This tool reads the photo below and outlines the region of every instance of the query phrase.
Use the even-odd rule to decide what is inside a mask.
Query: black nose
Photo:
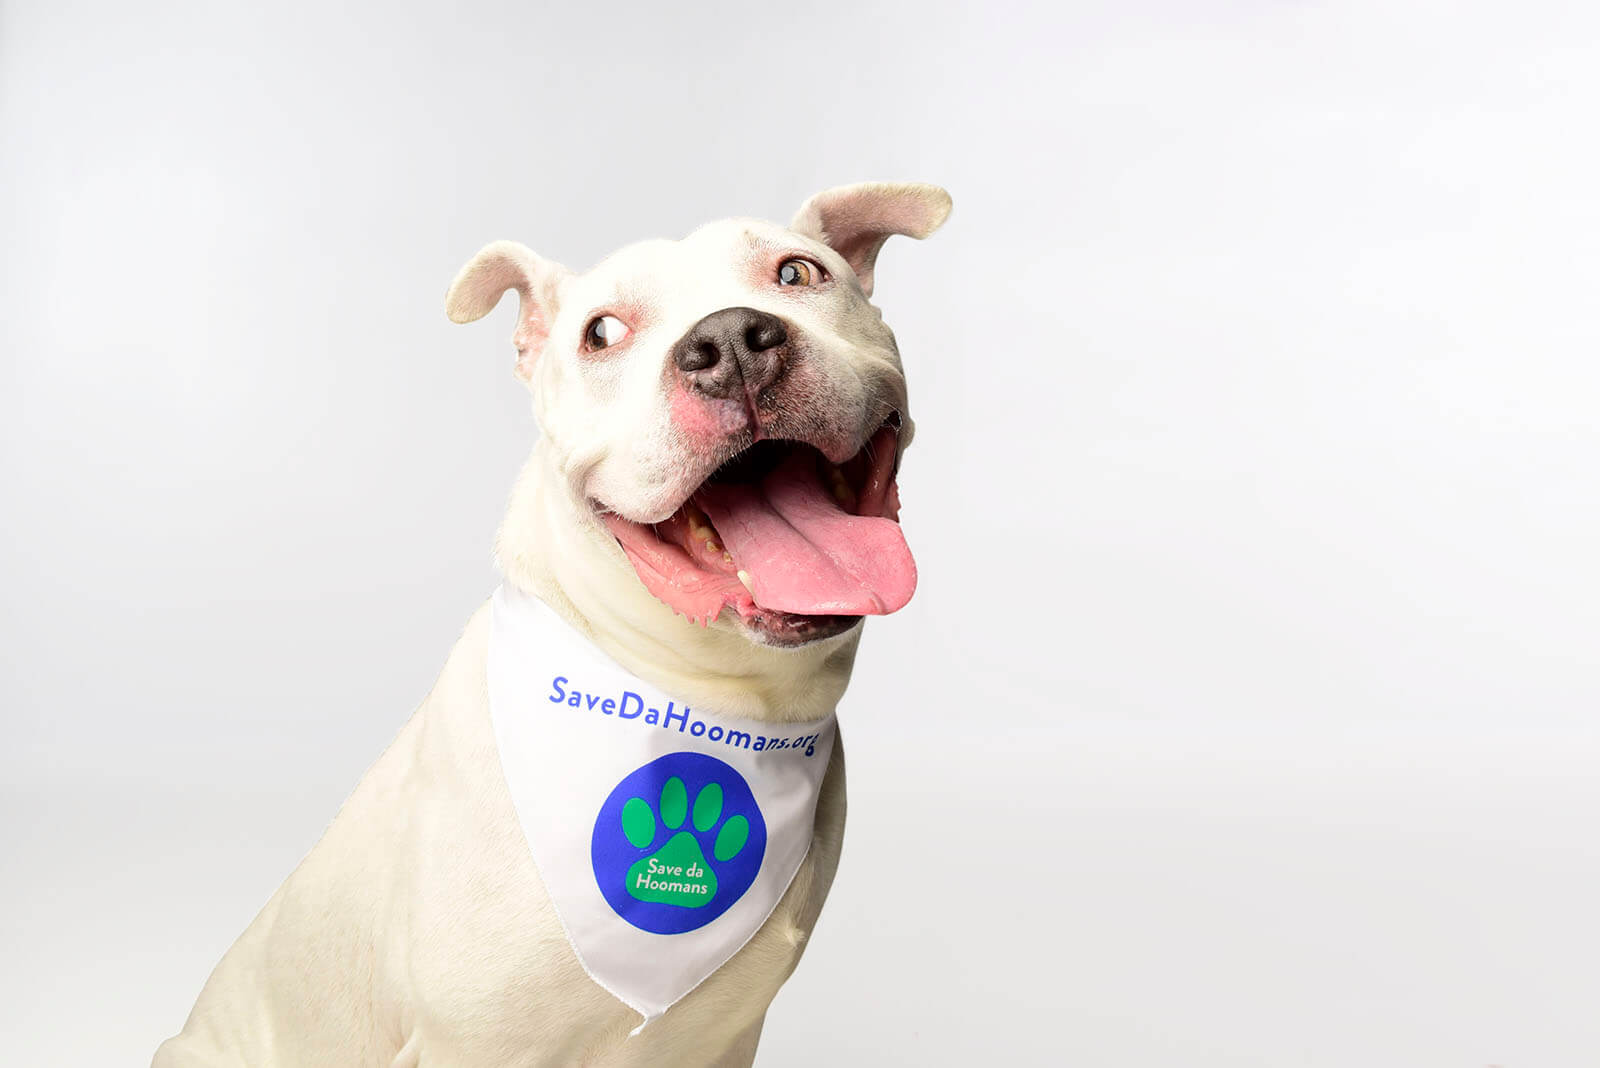
[[[714,312],[697,322],[672,349],[672,360],[698,390],[716,396],[730,396],[736,385],[757,391],[774,381],[782,368],[781,354],[777,351],[789,338],[783,321],[775,316],[746,307],[735,307]]]

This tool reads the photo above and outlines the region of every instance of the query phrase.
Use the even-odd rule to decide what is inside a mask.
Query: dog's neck
[[[703,629],[675,613],[646,590],[619,547],[563,477],[554,449],[541,438],[518,479],[497,538],[496,553],[506,581],[542,599],[626,669],[688,703],[728,714],[776,722],[817,720],[832,712],[849,680],[861,630],[797,649],[778,649],[752,643],[728,623],[715,622]]]

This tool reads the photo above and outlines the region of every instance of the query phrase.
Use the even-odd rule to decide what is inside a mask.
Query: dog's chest
[[[420,1037],[442,1063],[551,1065],[704,1062],[758,1026],[773,996],[799,960],[822,905],[838,856],[839,835],[832,829],[819,828],[812,848],[775,910],[743,948],[660,1018],[632,1037],[641,1017],[593,981],[583,970],[511,819],[493,819],[475,850],[465,829],[440,821],[437,830],[440,876],[451,880],[453,890],[420,894],[410,965],[416,1021],[438,1021]]]
[[[409,876],[408,932],[393,945],[404,976],[402,998],[409,1006],[396,1023],[446,1064],[626,1064],[699,1057],[723,1049],[754,1028],[801,955],[835,873],[842,839],[845,807],[842,750],[835,746],[819,796],[810,848],[776,907],[747,943],[701,984],[638,1035],[629,1037],[641,1017],[592,980],[581,965],[531,856],[500,768],[481,679],[451,684],[449,670],[422,713],[414,753],[398,756],[413,779],[429,766],[430,791],[412,793],[409,816],[415,865]]]

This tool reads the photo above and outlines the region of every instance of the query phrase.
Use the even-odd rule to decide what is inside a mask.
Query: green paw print
[[[683,825],[691,815],[686,785],[675,775],[664,783],[658,805],[660,824],[670,835],[664,845],[631,866],[627,873],[626,891],[637,900],[697,908],[709,903],[717,893],[717,877],[706,859],[700,838],[709,834],[722,816],[723,788],[715,782],[705,785],[695,798],[692,811],[692,831]],[[657,815],[645,799],[633,796],[624,805],[621,818],[623,832],[629,842],[638,849],[648,849],[657,837]],[[743,851],[751,833],[747,818],[737,814],[724,822],[711,843],[712,856],[718,861],[727,862]]]

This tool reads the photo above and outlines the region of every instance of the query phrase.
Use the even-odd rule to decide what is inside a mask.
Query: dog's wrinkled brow
[[[619,306],[637,309],[647,309],[662,302],[662,292],[660,284],[649,276],[622,277],[617,281],[614,294],[614,303]]]
[[[747,228],[741,234],[749,258],[758,258],[793,250],[799,247],[799,242],[761,233]]]

